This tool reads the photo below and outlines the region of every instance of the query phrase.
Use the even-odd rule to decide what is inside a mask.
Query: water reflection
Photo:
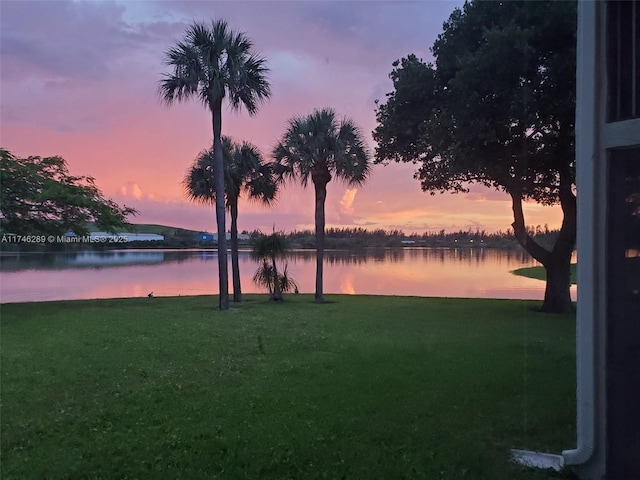
[[[153,290],[155,296],[212,294],[217,292],[217,253],[213,250],[121,250],[123,251],[4,255],[0,256],[0,302],[145,296]],[[410,247],[396,248],[365,249],[354,251],[329,250],[325,254],[324,284],[326,293],[403,295],[489,298],[516,298],[543,299],[544,282],[514,275],[508,272],[517,268],[535,265],[535,261],[522,252],[481,248],[473,249],[452,249]],[[315,250],[296,250],[289,259],[289,271],[298,284],[301,292],[313,292],[315,283]],[[262,293],[251,280],[257,266],[246,251],[240,253],[240,271],[244,293]],[[571,292],[575,299],[575,286]]]
[[[4,272],[30,270],[30,269],[43,270],[75,268],[103,268],[175,262],[181,263],[188,260],[193,256],[193,251],[175,250],[119,250],[117,251],[86,251],[55,253],[36,253],[32,252],[20,253],[3,253],[0,257],[0,271]]]
[[[504,259],[508,262],[514,261],[529,265],[534,263],[525,251],[513,250],[502,250],[482,248],[449,248],[406,247],[402,248],[372,248],[356,250],[325,250],[325,263],[330,265],[339,264],[361,264],[369,262],[388,263],[402,263],[408,261],[415,261],[421,259],[429,261],[437,260],[443,262],[456,261],[479,264],[491,259]],[[315,260],[315,251],[309,250],[298,250],[291,253],[290,263],[294,263],[298,260],[306,261]]]

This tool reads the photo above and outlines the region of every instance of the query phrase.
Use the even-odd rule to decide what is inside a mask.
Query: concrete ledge
[[[559,472],[564,466],[564,458],[560,455],[550,454],[531,451],[511,449],[512,460],[524,466],[543,469],[552,469]]]

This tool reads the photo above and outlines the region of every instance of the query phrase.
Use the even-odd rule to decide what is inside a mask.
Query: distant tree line
[[[368,229],[358,227],[354,228],[330,228],[326,229],[325,248],[332,250],[337,249],[350,249],[404,247],[444,247],[496,248],[517,250],[521,248],[511,228],[490,233],[485,230],[472,229],[449,232],[442,230],[436,232],[408,233],[398,229]],[[179,228],[172,228],[158,232],[165,237],[163,241],[150,242],[146,241],[128,242],[126,248],[207,248],[216,247],[215,242],[199,243],[193,231]],[[44,247],[48,250],[80,250],[84,249],[103,250],[122,248],[122,244],[112,243],[79,243],[75,244],[34,244],[4,245],[2,249],[11,250],[12,245],[17,250],[40,250]],[[284,234],[292,249],[316,249],[315,232],[311,230],[295,230]],[[527,233],[542,245],[553,245],[560,231],[549,229],[548,225],[527,226]],[[240,248],[251,249],[263,234],[260,230],[249,231],[245,230],[240,233],[251,236],[249,241],[239,242]],[[130,225],[130,231],[136,231],[135,225]]]
[[[468,247],[509,248],[518,249],[520,246],[511,228],[491,233],[478,229],[460,230],[452,233],[444,231],[406,234],[403,230],[368,229],[357,227],[355,228],[330,228],[326,229],[325,248],[332,249],[354,249],[370,247],[408,247],[413,246],[436,247]],[[293,248],[315,248],[315,232],[311,230],[295,230],[286,234]],[[540,243],[544,245],[553,245],[560,231],[549,229],[548,225],[527,226],[527,232]],[[249,233],[252,237],[260,233],[255,231]]]

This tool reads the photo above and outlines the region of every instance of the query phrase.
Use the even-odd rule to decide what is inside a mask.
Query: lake
[[[118,250],[114,251],[86,251],[70,253],[3,253],[0,259],[0,302],[17,302],[147,296],[151,292],[156,296],[198,295],[218,293],[216,250]],[[324,293],[484,298],[543,299],[545,282],[514,275],[509,271],[538,264],[524,252],[482,248],[469,249],[405,247],[351,251],[325,251]],[[301,293],[313,293],[315,286],[315,251],[300,250],[292,252],[288,260],[289,274],[297,281]],[[251,281],[258,264],[242,251],[239,258],[243,293],[264,293]],[[572,285],[572,298],[576,299],[576,287]]]

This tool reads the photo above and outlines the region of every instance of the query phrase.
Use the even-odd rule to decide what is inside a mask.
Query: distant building
[[[200,232],[196,236],[196,241],[199,243],[217,243],[218,236],[217,233]],[[246,234],[239,233],[238,238],[239,242],[246,242],[250,240],[250,236]],[[226,239],[230,240],[231,236],[230,232],[226,232]]]
[[[196,241],[199,243],[213,243],[217,241],[217,235],[214,236],[214,234],[203,232],[201,232],[196,235]]]

